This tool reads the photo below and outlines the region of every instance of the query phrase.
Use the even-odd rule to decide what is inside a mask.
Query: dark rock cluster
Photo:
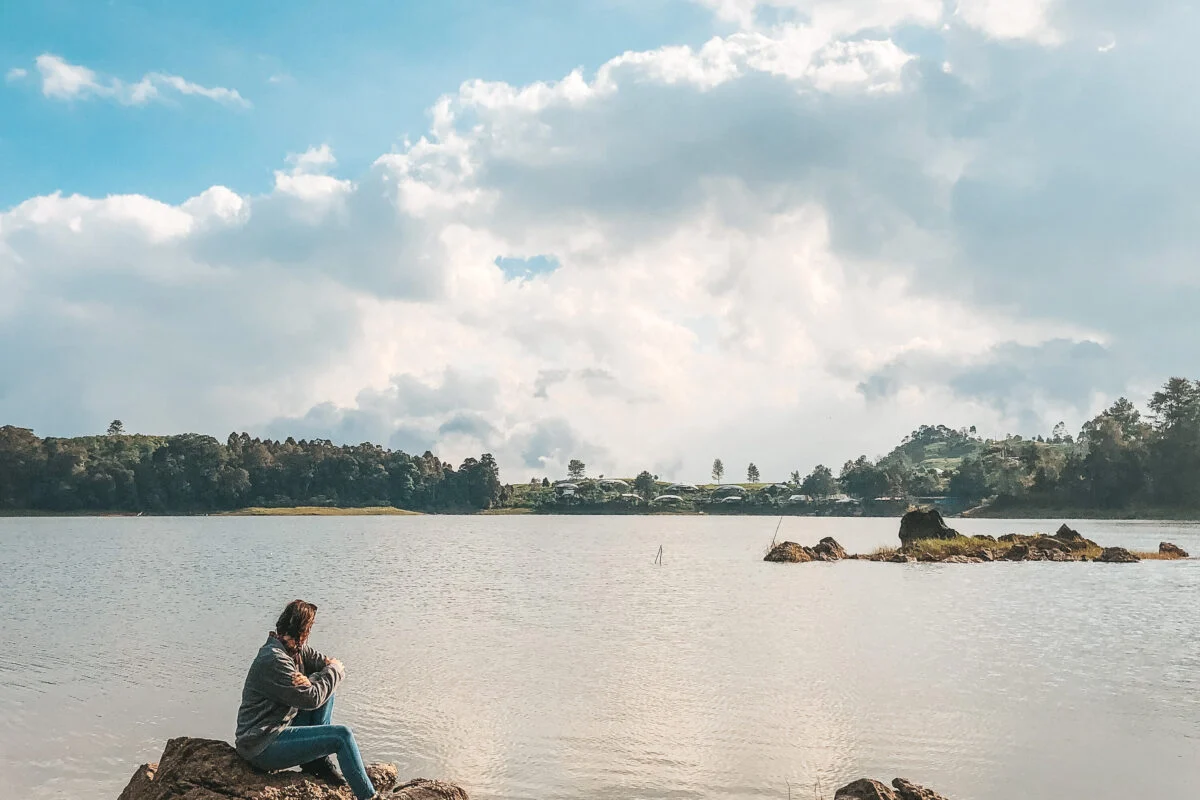
[[[159,762],[140,766],[117,800],[355,800],[352,791],[346,786],[335,786],[297,771],[263,772],[252,767],[225,742],[184,737],[169,740]],[[366,769],[380,797],[389,800],[469,800],[465,790],[451,784],[420,779],[399,785],[395,766],[388,764],[372,764]]]
[[[774,545],[764,558],[764,561],[780,563],[802,563],[814,561],[822,561],[829,562],[841,560],[849,557],[843,547],[831,537],[824,537],[817,545],[810,547],[787,541]]]
[[[833,800],[948,800],[942,795],[901,778],[893,779],[891,788],[878,781],[864,778],[855,781],[837,790]]]

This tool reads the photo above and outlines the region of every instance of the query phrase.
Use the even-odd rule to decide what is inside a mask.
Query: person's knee
[[[340,739],[344,741],[353,741],[353,735],[351,729],[344,725],[331,725],[332,732]]]

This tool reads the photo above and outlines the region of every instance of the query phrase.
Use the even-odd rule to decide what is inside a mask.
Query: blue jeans
[[[289,727],[280,732],[267,748],[252,760],[254,766],[267,770],[280,770],[296,766],[331,755],[336,755],[339,765],[358,800],[368,800],[375,795],[375,790],[366,772],[355,740],[349,727],[331,724],[334,699],[332,695],[324,705],[316,710],[298,712]]]

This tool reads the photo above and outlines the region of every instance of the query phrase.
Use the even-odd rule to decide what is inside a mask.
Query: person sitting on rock
[[[298,599],[287,605],[250,667],[244,686],[237,721],[235,744],[237,752],[255,767],[269,772],[299,766],[304,772],[339,785],[349,784],[358,800],[369,800],[377,795],[364,767],[356,742],[349,727],[331,724],[335,690],[344,676],[344,667],[337,659],[329,658],[306,645],[315,618],[316,606]],[[345,777],[332,758],[335,753]]]

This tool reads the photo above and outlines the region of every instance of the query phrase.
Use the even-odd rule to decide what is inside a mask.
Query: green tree
[[[124,427],[122,421],[118,419],[114,419],[109,425],[107,429],[107,435],[111,436],[122,435],[124,432]]]
[[[724,476],[725,470],[722,460],[720,458],[716,458],[712,465],[712,478],[714,482],[719,484]]]
[[[654,497],[657,486],[655,478],[650,472],[644,470],[636,476],[633,484],[634,490],[644,499],[648,501]]]
[[[974,502],[982,499],[990,494],[989,486],[982,459],[978,458],[973,458],[962,461],[958,468],[950,477],[948,490],[951,496],[967,502]]]
[[[869,501],[882,495],[888,491],[889,483],[887,474],[876,465],[871,463],[864,454],[856,460],[845,462],[839,480],[845,492],[852,497],[865,501]]]
[[[823,464],[818,464],[800,484],[800,492],[818,500],[824,500],[838,493],[838,484],[831,470]]]
[[[749,483],[758,483],[760,480],[760,474],[759,470],[755,464],[752,462],[748,465],[747,472],[747,479]]]
[[[1172,377],[1165,385],[1163,389],[1152,396],[1149,405],[1152,414],[1154,435],[1149,449],[1149,475],[1156,499],[1166,505],[1178,507],[1200,505],[1200,383]]]
[[[586,471],[586,467],[584,462],[578,459],[571,459],[568,464],[568,477],[573,480],[580,480],[584,478]]]

